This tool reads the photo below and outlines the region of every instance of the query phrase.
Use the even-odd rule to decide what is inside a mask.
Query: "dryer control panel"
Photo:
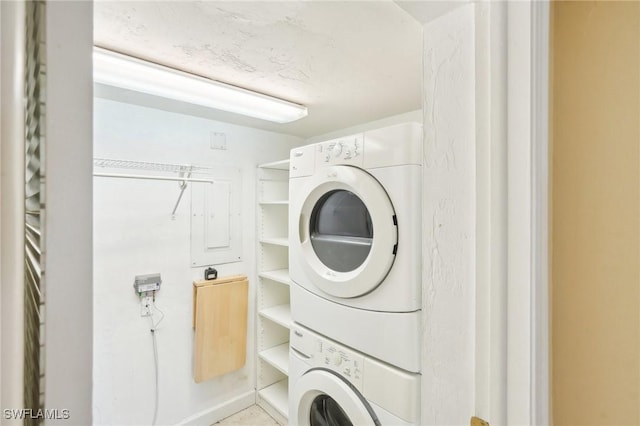
[[[322,167],[332,165],[352,165],[362,167],[364,154],[364,134],[360,134],[351,136],[340,138],[316,144],[316,166]]]
[[[309,145],[291,150],[290,161],[290,178],[309,176],[314,173],[315,161],[315,145]]]
[[[290,343],[290,347],[304,357],[306,363],[311,367],[318,367],[328,369],[334,371],[351,382],[358,390],[362,391],[363,382],[364,356],[359,353],[325,338],[317,334],[298,326],[293,326],[291,330]]]

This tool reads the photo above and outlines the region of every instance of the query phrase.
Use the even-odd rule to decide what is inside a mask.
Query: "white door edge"
[[[25,2],[1,2],[0,6],[2,17],[0,26],[2,43],[0,62],[2,66],[2,133],[0,137],[2,175],[2,217],[0,223],[2,234],[0,253],[0,302],[1,325],[0,336],[0,405],[4,409],[24,407],[24,380],[23,376],[24,356],[24,178],[24,107],[23,103],[25,47]],[[20,425],[24,423],[19,419],[2,419],[2,425]]]
[[[549,402],[549,346],[548,237],[548,187],[549,165],[548,151],[549,31],[549,3],[545,1],[509,2],[508,7],[508,153],[508,238],[507,357],[507,424],[550,425]]]

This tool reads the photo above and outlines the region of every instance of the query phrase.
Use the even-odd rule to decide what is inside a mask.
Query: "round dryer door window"
[[[341,189],[331,191],[321,197],[313,208],[310,223],[310,234],[311,244],[320,261],[329,268],[338,272],[350,272],[361,266],[366,260],[370,252],[373,241],[373,227],[371,217],[365,204],[357,195],[350,191]]]
[[[397,248],[397,227],[394,209],[385,190],[377,180],[364,170],[349,166],[333,166],[322,170],[310,179],[304,200],[298,206],[294,206],[294,214],[299,214],[299,247],[293,247],[302,251],[302,262],[307,277],[319,288],[333,297],[350,298],[361,296],[375,289],[386,277],[394,262]]]

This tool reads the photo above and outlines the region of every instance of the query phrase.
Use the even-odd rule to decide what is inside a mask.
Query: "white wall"
[[[466,5],[426,24],[424,28],[425,53],[424,86],[424,144],[423,251],[424,255],[423,276],[423,303],[424,313],[422,406],[424,425],[467,425],[474,409],[475,262],[475,164],[476,160],[475,133],[475,70],[474,5]]]
[[[192,280],[201,278],[203,268],[190,269],[190,229],[189,212],[191,196],[188,188],[173,221],[170,215],[178,195],[178,183],[122,179],[94,178],[94,346],[94,423],[99,424],[150,424],[153,414],[153,354],[148,319],[140,316],[139,304],[132,287],[134,275],[156,272],[162,273],[163,284],[155,302],[166,314],[157,332],[159,365],[160,403],[157,424],[173,424],[184,421],[211,424],[225,411],[211,410],[239,396],[240,404],[253,403],[254,375],[254,329],[256,238],[256,219],[255,173],[257,164],[287,158],[291,148],[304,142],[299,138],[103,99],[95,98],[95,157],[117,158],[168,163],[235,166],[242,169],[242,226],[243,250],[241,262],[217,266],[220,275],[244,273],[250,278],[250,309],[247,365],[241,370],[198,385],[192,379]],[[210,150],[209,143],[210,131],[226,133],[227,151]]]
[[[388,117],[378,120],[334,131],[306,139],[306,143],[311,144],[352,135],[372,130],[404,123],[413,122],[422,124],[423,118],[423,112],[421,109]]]

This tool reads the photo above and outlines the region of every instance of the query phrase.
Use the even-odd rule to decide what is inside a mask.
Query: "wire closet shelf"
[[[94,158],[94,168],[119,169],[137,170],[141,171],[152,172],[176,173],[180,175],[175,177],[166,176],[139,174],[110,173],[94,171],[94,176],[105,177],[159,180],[170,180],[182,182],[204,182],[213,183],[214,181],[210,179],[193,178],[189,177],[192,173],[207,174],[213,169],[212,167],[178,164],[137,161],[118,159]]]
[[[171,216],[174,220],[176,211],[180,203],[188,182],[215,183],[213,179],[195,178],[191,177],[193,173],[202,174],[210,174],[212,167],[190,165],[137,161],[118,159],[94,158],[94,177],[100,177],[130,179],[159,180],[162,181],[178,181],[180,191],[176,202],[172,211]],[[136,170],[159,173],[177,173],[178,176],[151,175],[145,174],[115,173],[99,172],[95,172],[95,168]]]

